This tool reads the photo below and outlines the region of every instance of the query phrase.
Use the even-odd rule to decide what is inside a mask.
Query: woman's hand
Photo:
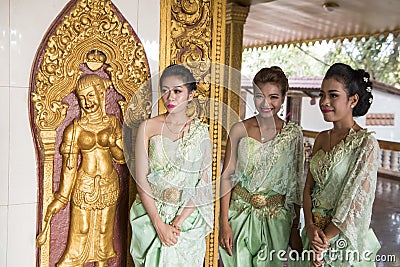
[[[306,230],[308,239],[309,239],[310,243],[310,247],[318,254],[320,254],[328,249],[329,245],[329,241],[326,237],[324,231],[319,228],[313,224],[307,226]]]
[[[232,256],[233,241],[233,237],[232,230],[229,224],[227,221],[220,224],[219,239],[220,246],[224,249],[225,249],[229,256]]]
[[[314,259],[311,259],[311,263],[314,267],[318,267],[323,265],[324,264],[323,255],[318,253],[317,254],[316,252],[315,257]]]
[[[154,225],[155,229],[160,240],[162,244],[163,245],[169,247],[175,245],[178,241],[178,236],[180,235],[180,231],[176,228],[163,222],[161,222],[156,225]]]
[[[171,226],[175,228],[179,231],[181,231],[181,227],[183,223],[184,219],[181,215],[177,215],[174,219],[170,224]]]
[[[297,227],[292,227],[290,237],[289,244],[292,250],[296,250],[297,252],[301,253],[303,249],[302,241],[300,236],[300,232],[298,228],[297,230]]]

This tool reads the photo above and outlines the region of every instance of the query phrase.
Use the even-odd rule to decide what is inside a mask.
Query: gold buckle
[[[180,200],[181,196],[181,192],[177,188],[172,187],[165,189],[163,192],[163,201],[164,201],[168,203],[177,204]]]
[[[255,194],[250,197],[250,204],[254,207],[258,209],[262,208],[267,205],[267,201],[265,197],[263,195],[259,194]]]
[[[284,196],[279,194],[269,197],[265,197],[264,195],[260,194],[255,194],[251,195],[246,189],[242,187],[239,184],[235,186],[234,191],[236,194],[240,196],[243,200],[247,202],[254,207],[254,208],[259,209],[263,208],[267,206],[271,206],[282,205],[284,201]],[[235,198],[234,194],[232,197]]]

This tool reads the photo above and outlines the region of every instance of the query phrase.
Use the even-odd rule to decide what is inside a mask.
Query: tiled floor
[[[400,266],[400,181],[391,180],[379,177],[377,185],[376,194],[373,210],[372,221],[371,225],[374,231],[381,243],[381,249],[377,254],[383,259],[393,257],[392,255],[396,256],[396,261],[377,262],[377,267],[385,267]]]

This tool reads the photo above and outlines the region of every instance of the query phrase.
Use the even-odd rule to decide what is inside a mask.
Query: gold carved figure
[[[37,241],[39,246],[45,243],[50,219],[70,201],[70,221],[67,246],[57,266],[61,267],[68,266],[82,266],[88,262],[95,262],[95,266],[108,266],[107,260],[116,256],[113,244],[113,238],[115,214],[119,191],[119,177],[113,166],[113,161],[120,164],[124,163],[124,159],[122,147],[122,134],[121,127],[115,116],[106,114],[105,105],[106,90],[111,85],[111,81],[101,78],[93,73],[79,78],[75,91],[81,110],[81,116],[73,121],[64,131],[60,152],[62,156],[62,169],[60,185],[58,190],[54,195],[54,199],[47,208],[44,231],[38,237]],[[80,163],[78,166],[78,157],[80,153]]]

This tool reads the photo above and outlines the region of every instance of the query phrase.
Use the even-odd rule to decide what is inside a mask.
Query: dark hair
[[[183,81],[189,92],[190,92],[197,89],[197,83],[194,77],[192,72],[187,68],[182,65],[175,64],[171,64],[173,65],[168,66],[163,72],[160,78],[160,86],[162,86],[163,82],[166,77],[175,76],[176,76],[180,77]]]
[[[324,78],[324,79],[333,78],[339,82],[343,83],[345,89],[349,97],[353,96],[357,94],[359,98],[358,102],[353,109],[353,116],[357,117],[365,115],[369,109],[373,100],[373,96],[371,92],[372,88],[372,84],[369,73],[362,69],[355,70],[348,65],[341,63],[334,63],[328,70]]]
[[[264,84],[269,83],[273,83],[277,85],[281,90],[282,95],[285,96],[289,88],[288,80],[285,74],[281,68],[277,66],[273,66],[269,68],[262,68],[255,76],[253,80],[253,91],[256,87],[258,88],[262,87]]]

